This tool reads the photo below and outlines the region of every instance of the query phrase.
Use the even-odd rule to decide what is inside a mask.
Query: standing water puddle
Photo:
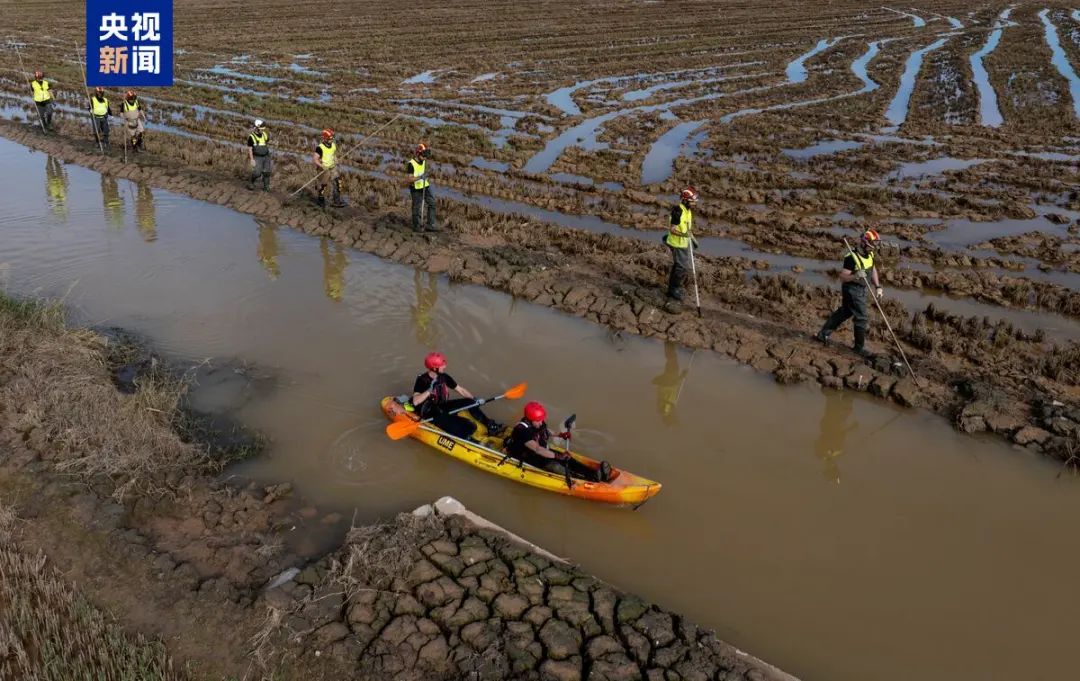
[[[688,138],[706,123],[706,121],[691,121],[678,124],[663,134],[650,148],[642,163],[641,180],[641,185],[648,185],[662,182],[670,178],[673,172],[673,162],[681,155],[692,155],[697,147],[697,142],[688,143]]]
[[[969,60],[973,74],[973,78],[979,94],[980,108],[980,123],[985,126],[992,127],[998,127],[1004,122],[998,106],[996,93],[989,80],[989,76],[984,67],[983,60],[995,50],[999,43],[1004,29],[1013,8],[1009,7],[1001,12],[995,25],[983,47],[971,55]]]
[[[484,289],[450,283],[216,206],[60,163],[0,140],[0,267],[7,292],[65,296],[77,321],[122,327],[143,335],[175,360],[224,363],[237,358],[272,376],[273,388],[235,410],[236,417],[270,437],[268,454],[228,471],[272,481],[289,480],[313,503],[340,507],[363,524],[451,493],[472,509],[612,582],[717,630],[719,636],[805,679],[888,681],[1073,677],[1076,607],[1063,593],[1080,563],[1080,544],[1066,540],[1080,511],[1080,484],[1054,466],[991,440],[961,436],[939,417],[807,386],[786,387],[710,353],[689,353],[656,341],[610,334],[602,327]],[[487,395],[520,381],[558,417],[577,412],[582,448],[665,483],[662,494],[636,513],[558,497],[487,475],[410,441],[392,442],[383,435],[377,399],[408,390],[424,352],[436,347],[449,354],[452,374],[473,391]],[[504,421],[515,419],[520,404],[496,403],[489,412]]]
[[[1037,14],[1044,26],[1045,40],[1052,53],[1052,62],[1057,70],[1068,82],[1075,116],[1080,120],[1080,80],[1061,45],[1056,28],[1050,19],[1048,9],[1043,9]]]
[[[910,98],[913,92],[918,74],[921,69],[925,55],[940,48],[947,42],[948,38],[941,38],[933,43],[912,53],[907,60],[898,91],[891,102],[885,115],[890,124],[894,126],[899,126],[905,121],[908,114],[908,107]]]

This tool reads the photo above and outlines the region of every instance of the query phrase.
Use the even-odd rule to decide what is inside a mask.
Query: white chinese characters
[[[132,31],[135,41],[160,41],[160,14],[156,12],[151,13],[136,13],[132,15],[133,25]]]
[[[128,29],[126,16],[114,13],[103,15],[99,29],[99,41],[103,42],[113,37],[126,41],[128,39],[127,34]]]

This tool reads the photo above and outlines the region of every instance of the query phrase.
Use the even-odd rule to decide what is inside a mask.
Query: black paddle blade
[[[563,431],[570,431],[574,426],[576,422],[576,414],[572,414],[564,420],[562,428]]]

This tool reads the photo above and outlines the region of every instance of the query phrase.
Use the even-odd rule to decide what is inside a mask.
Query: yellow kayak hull
[[[605,483],[574,479],[573,487],[568,487],[564,476],[539,469],[512,459],[506,459],[502,449],[502,438],[488,437],[482,425],[478,425],[475,437],[480,443],[475,443],[455,437],[427,422],[413,433],[411,437],[446,455],[498,476],[544,490],[568,496],[615,505],[640,505],[658,493],[662,484],[613,467],[611,479]],[[381,408],[390,421],[419,420],[415,414],[407,410],[394,397],[384,397],[381,402]],[[578,462],[595,470],[599,468],[600,462],[577,452],[569,452]]]

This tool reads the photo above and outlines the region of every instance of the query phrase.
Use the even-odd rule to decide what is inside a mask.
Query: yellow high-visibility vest
[[[421,178],[426,171],[426,160],[422,162],[418,162],[411,158],[409,162],[411,166],[413,177]],[[413,183],[413,188],[418,190],[426,188],[430,186],[430,183],[425,176]]]
[[[324,169],[331,169],[335,167],[336,163],[336,155],[337,147],[336,142],[331,142],[328,147],[323,141],[318,145],[322,151],[321,158],[321,164]]]
[[[44,79],[40,81],[32,80],[33,96],[35,103],[42,103],[51,99],[50,86],[48,81]]]
[[[136,97],[133,103],[126,100],[123,103],[123,109],[125,112],[139,110],[139,101],[137,97]]]
[[[103,96],[100,100],[95,94],[91,99],[92,103],[92,114],[99,117],[103,117],[107,115],[109,111],[109,100]]]
[[[683,249],[688,248],[690,244],[690,233],[692,226],[692,210],[681,203],[677,205],[682,210],[679,224],[675,228],[676,234],[669,231],[665,238],[665,241],[670,247]]]

